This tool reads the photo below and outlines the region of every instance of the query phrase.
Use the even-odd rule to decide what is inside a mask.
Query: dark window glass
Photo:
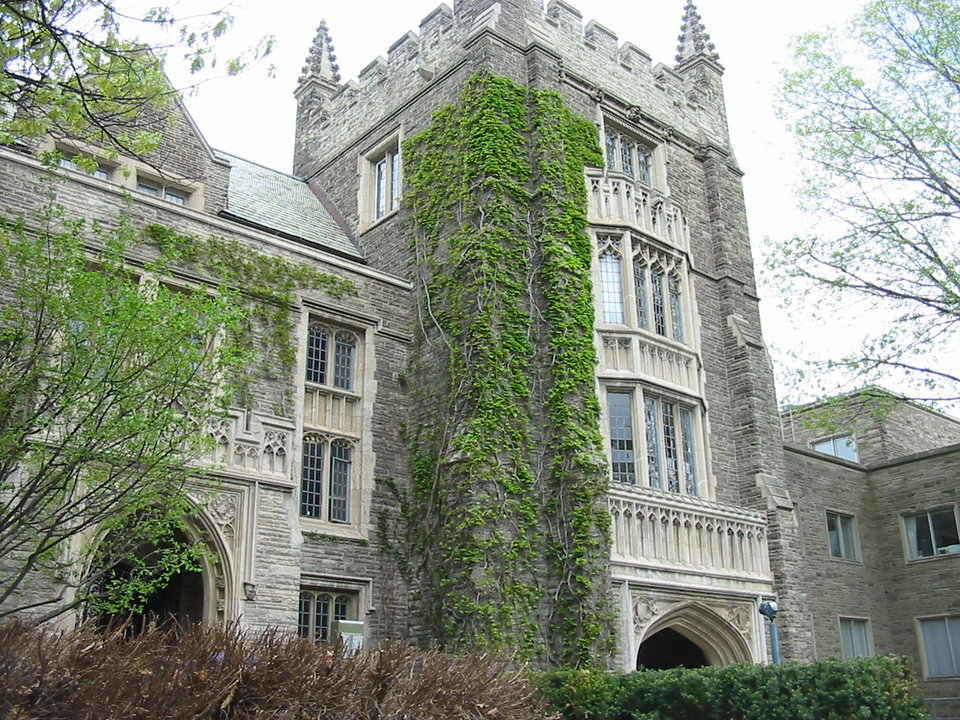
[[[306,380],[313,383],[326,383],[328,332],[323,328],[314,326],[309,329],[308,333],[306,359]]]
[[[323,441],[317,438],[304,439],[303,448],[301,483],[301,515],[308,517],[320,518],[322,508],[323,468]]]
[[[351,391],[353,387],[353,369],[355,349],[356,344],[353,336],[348,333],[341,332],[336,334],[334,365],[334,378],[333,383],[335,387]]]
[[[632,484],[636,483],[632,411],[632,393],[612,392],[608,394],[608,408],[610,424],[611,458],[613,482]]]
[[[335,441],[331,444],[330,495],[329,520],[336,522],[349,522],[349,496],[351,480],[352,453],[350,445],[343,441]]]

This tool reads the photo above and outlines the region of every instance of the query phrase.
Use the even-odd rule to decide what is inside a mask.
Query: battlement
[[[540,0],[458,0],[453,7],[442,3],[421,20],[418,31],[406,31],[386,51],[361,70],[356,79],[343,84],[312,74],[306,66],[296,93],[299,101],[298,155],[300,166],[321,164],[338,148],[354,140],[359,130],[380,121],[463,57],[469,39],[487,28],[523,47],[535,43],[559,55],[564,72],[630,105],[642,108],[644,114],[692,137],[706,139],[721,145],[727,145],[725,122],[716,111],[716,90],[711,104],[703,92],[690,91],[695,84],[703,85],[702,72],[695,79],[685,71],[697,63],[683,61],[677,69],[661,64],[652,65],[650,55],[631,42],[621,42],[615,32],[594,20],[585,21],[581,11],[564,0],[550,0],[544,8]],[[310,53],[316,67],[320,67],[324,46],[332,47],[324,24]],[[723,72],[714,56],[702,58],[718,72]],[[689,27],[703,31],[697,14]],[[689,20],[684,17],[684,32]]]

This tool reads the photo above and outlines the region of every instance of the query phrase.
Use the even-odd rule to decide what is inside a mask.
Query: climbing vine
[[[272,366],[271,359],[275,361],[283,378],[290,378],[295,363],[296,353],[290,308],[296,301],[295,289],[322,289],[335,297],[355,293],[352,281],[315,269],[312,265],[294,263],[284,258],[254,251],[238,242],[212,236],[204,238],[178,232],[166,226],[151,224],[144,229],[146,239],[160,251],[165,264],[194,266],[226,287],[238,289],[237,299],[244,304],[249,323],[234,339],[240,347],[250,351],[250,356],[267,360],[253,365],[237,384],[238,400],[242,405],[248,402],[249,387],[256,370],[263,372]],[[258,323],[266,331],[260,342],[261,346],[254,354],[255,335],[251,323]]]
[[[606,480],[594,384],[593,316],[583,166],[599,160],[595,127],[568,112],[558,94],[528,89],[504,78],[479,73],[466,83],[457,106],[438,110],[430,127],[404,143],[405,179],[414,220],[413,246],[417,256],[420,321],[416,364],[418,425],[410,433],[413,462],[413,491],[408,513],[409,557],[416,557],[422,607],[430,630],[446,645],[512,646],[555,663],[583,665],[594,659],[607,626],[604,585],[608,518],[602,503]],[[436,378],[436,357],[447,358],[444,377]]]

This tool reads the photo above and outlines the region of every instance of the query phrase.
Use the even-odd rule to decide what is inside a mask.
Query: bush
[[[452,656],[391,643],[347,658],[334,646],[317,645],[274,630],[251,634],[236,630],[200,626],[184,631],[171,628],[132,635],[122,629],[111,632],[88,628],[62,633],[39,630],[16,624],[0,625],[0,718],[23,720],[130,720],[140,718],[155,720],[245,720],[253,718],[330,720],[451,720],[542,720],[548,716],[545,704],[523,673],[511,668],[507,661],[483,654]]]
[[[857,660],[831,660],[810,664],[789,664],[781,666],[740,665],[689,670],[643,671],[625,674],[573,670],[543,673],[535,676],[535,682],[555,710],[566,720],[925,720],[929,717],[922,702],[914,693],[915,682],[907,660],[895,657],[881,657]]]

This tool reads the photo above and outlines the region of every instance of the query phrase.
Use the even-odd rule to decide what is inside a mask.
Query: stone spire
[[[714,45],[705,29],[702,19],[693,1],[687,0],[680,34],[678,38],[678,46],[676,60],[677,64],[681,64],[697,55],[702,55],[715,63],[719,63],[719,58]]]
[[[302,86],[310,80],[317,80],[333,86],[338,85],[341,79],[332,41],[326,21],[322,20],[319,25],[304,66],[298,84]]]

